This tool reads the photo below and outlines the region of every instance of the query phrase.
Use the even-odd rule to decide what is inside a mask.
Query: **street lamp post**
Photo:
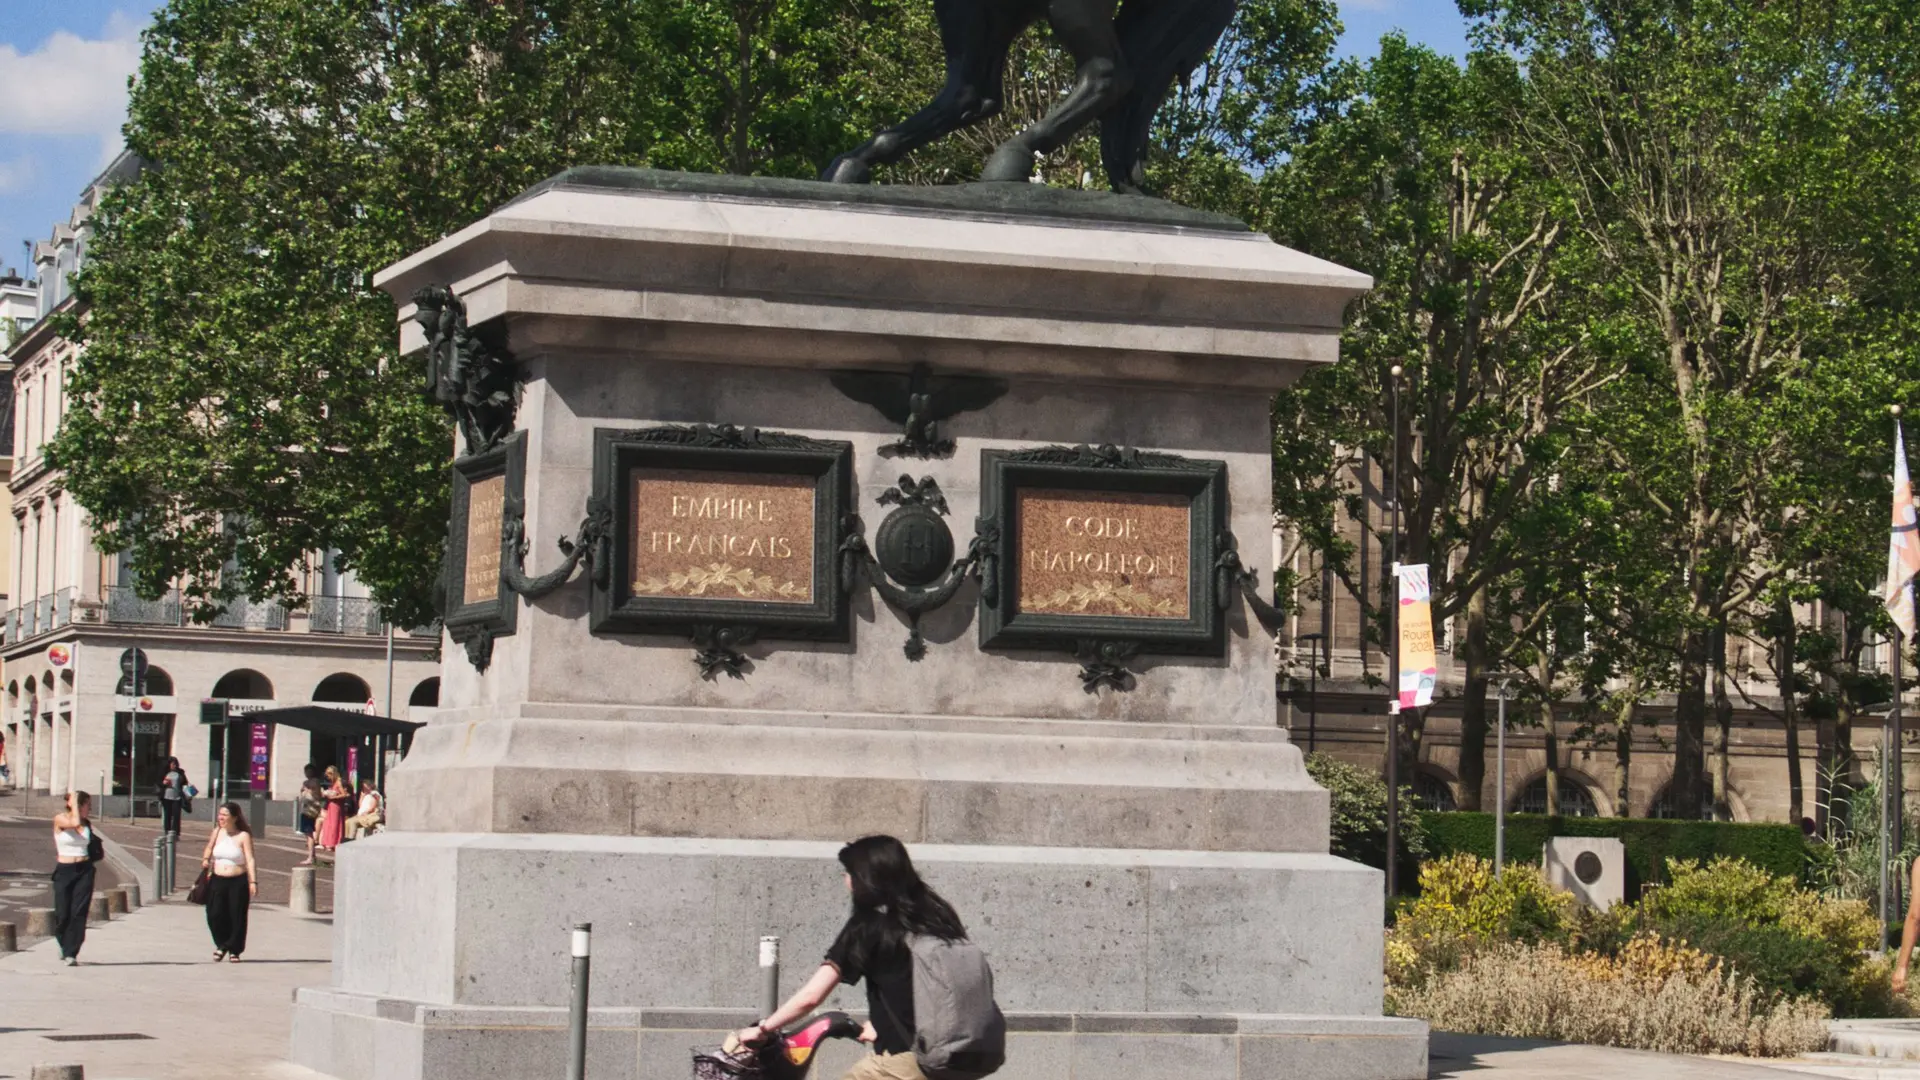
[[[1308,752],[1312,753],[1315,749],[1317,718],[1317,677],[1319,672],[1321,643],[1325,637],[1321,632],[1299,636],[1297,643],[1311,642],[1313,650],[1310,665]]]
[[[1390,463],[1388,492],[1391,508],[1389,603],[1393,614],[1389,627],[1391,638],[1391,657],[1388,679],[1391,701],[1388,712],[1388,741],[1387,782],[1388,810],[1385,877],[1387,902],[1390,906],[1398,885],[1397,867],[1399,818],[1398,757],[1400,750],[1399,692],[1399,612],[1398,589],[1400,513],[1400,492],[1398,486],[1398,470],[1401,456],[1400,383],[1404,368],[1397,364],[1390,368],[1390,385],[1392,432],[1392,455]]]
[[[1505,847],[1505,762],[1506,707],[1509,695],[1508,691],[1512,676],[1502,675],[1497,677],[1498,708],[1496,753],[1495,832],[1494,869],[1496,878],[1500,877],[1503,871]]]

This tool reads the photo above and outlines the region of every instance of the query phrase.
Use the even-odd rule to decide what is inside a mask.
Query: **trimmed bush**
[[[1706,862],[1719,857],[1740,858],[1774,876],[1800,881],[1807,868],[1807,845],[1797,825],[1769,823],[1740,823],[1651,819],[1549,817],[1540,815],[1507,814],[1506,856],[1509,863],[1540,864],[1546,840],[1554,836],[1613,837],[1625,843],[1628,899],[1638,895],[1643,885],[1665,883],[1668,860]],[[1464,851],[1491,861],[1494,847],[1494,814],[1482,812],[1422,812],[1427,848],[1435,857]]]
[[[1437,971],[1451,970],[1472,954],[1506,942],[1534,943],[1567,940],[1575,906],[1571,894],[1553,889],[1537,867],[1511,866],[1497,879],[1489,862],[1462,852],[1426,863],[1420,870],[1420,895],[1403,908],[1389,936],[1387,950],[1388,978],[1393,983],[1410,984],[1425,980]]]
[[[1379,773],[1340,761],[1321,752],[1306,756],[1305,765],[1311,778],[1330,793],[1330,852],[1381,870],[1386,866],[1387,786]],[[1402,785],[1399,846],[1399,861],[1402,880],[1410,880],[1429,851],[1425,840],[1423,820],[1415,805],[1411,788]]]
[[[1722,957],[1736,970],[1753,978],[1762,991],[1816,996],[1841,1016],[1886,1016],[1902,1011],[1893,1000],[1885,965],[1868,954],[1875,944],[1876,920],[1862,901],[1828,899],[1740,860],[1720,858],[1704,866],[1688,861],[1674,861],[1668,868],[1670,884],[1649,893],[1633,910],[1630,920],[1635,927]]]

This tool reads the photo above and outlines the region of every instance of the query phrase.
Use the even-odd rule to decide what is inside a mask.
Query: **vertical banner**
[[[271,725],[264,723],[251,723],[251,751],[249,776],[251,792],[256,794],[265,793],[269,788],[269,765],[271,738]]]
[[[349,789],[357,791],[358,783],[359,756],[360,748],[356,745],[347,748],[347,782]]]
[[[1432,622],[1430,580],[1427,564],[1396,566],[1399,585],[1397,628],[1399,639],[1397,707],[1402,710],[1426,706],[1432,703],[1437,677],[1437,662]]]

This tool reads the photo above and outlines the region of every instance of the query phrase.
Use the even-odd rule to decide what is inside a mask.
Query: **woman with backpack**
[[[874,1051],[843,1076],[843,1080],[962,1080],[995,1072],[1004,1059],[1004,1021],[993,1002],[991,976],[982,953],[967,940],[966,929],[954,909],[919,877],[903,844],[892,836],[870,836],[845,845],[838,854],[852,899],[852,912],[817,972],[784,1005],[758,1023],[735,1034],[740,1043],[753,1045],[815,1010],[839,984],[866,981],[869,1018],[860,1036]],[[946,992],[939,1002],[923,1003],[921,1013],[937,1010],[937,1015],[916,1015],[915,983],[940,985]]]

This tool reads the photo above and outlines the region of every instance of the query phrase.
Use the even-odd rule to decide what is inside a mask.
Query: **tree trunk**
[[[1559,792],[1559,751],[1554,703],[1543,696],[1540,706],[1542,727],[1545,735],[1546,775],[1546,813],[1550,816],[1556,816],[1560,813]]]
[[[1638,682],[1630,682],[1617,716],[1616,725],[1613,793],[1616,817],[1630,817],[1632,730],[1637,708]]]
[[[1715,739],[1712,777],[1713,819],[1721,821],[1732,821],[1728,788],[1728,779],[1732,707],[1727,688],[1726,633],[1724,623],[1715,635],[1716,641],[1712,661],[1712,687],[1715,724]]]
[[[1669,798],[1675,818],[1690,819],[1699,817],[1705,800],[1706,669],[1709,642],[1707,632],[1690,629],[1682,633],[1679,652],[1679,681],[1675,711],[1674,767],[1669,789]]]
[[[1465,610],[1466,622],[1462,655],[1465,666],[1465,684],[1462,708],[1458,775],[1460,789],[1459,808],[1468,811],[1480,811],[1486,778],[1486,747],[1489,724],[1487,695],[1488,683],[1486,667],[1488,648],[1488,591],[1483,587],[1470,596]]]
[[[1789,819],[1797,825],[1805,819],[1805,811],[1799,725],[1794,679],[1797,628],[1790,607],[1786,607],[1779,634],[1780,662],[1775,666],[1782,702],[1782,711],[1788,772],[1789,800]]]

